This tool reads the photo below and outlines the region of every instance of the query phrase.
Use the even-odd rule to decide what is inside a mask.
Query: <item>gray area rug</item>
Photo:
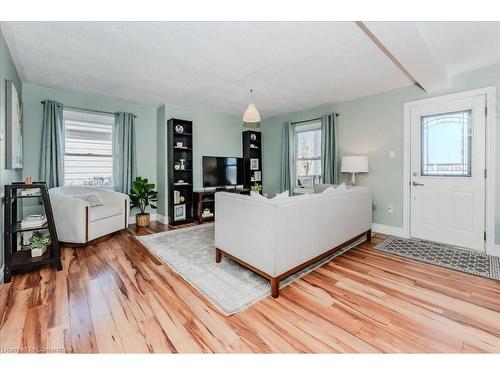
[[[136,238],[192,286],[208,299],[221,311],[226,315],[232,315],[246,308],[271,294],[270,282],[264,278],[223,256],[221,263],[215,264],[214,223],[208,224],[137,237]],[[290,276],[280,283],[281,288],[326,263],[336,256],[364,241],[364,236],[357,241],[345,247],[305,269]]]
[[[406,239],[393,236],[390,236],[373,248],[377,250],[423,262],[480,276],[497,280],[500,280],[500,258],[464,248],[424,240],[412,239]]]

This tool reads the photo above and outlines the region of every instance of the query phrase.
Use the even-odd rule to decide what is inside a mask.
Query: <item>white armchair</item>
[[[86,187],[65,186],[51,189],[49,191],[53,213],[59,241],[74,244],[85,244],[108,234],[127,228],[130,206],[128,195],[108,190]],[[102,204],[94,206],[88,201],[81,198],[86,195],[97,195],[100,199]]]

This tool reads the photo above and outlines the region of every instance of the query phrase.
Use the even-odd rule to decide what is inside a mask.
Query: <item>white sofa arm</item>
[[[80,243],[86,242],[86,230],[90,224],[89,217],[86,217],[86,210],[91,207],[88,202],[80,199],[74,198],[70,196],[56,193],[50,193],[50,198],[57,232],[59,241],[65,242]],[[71,221],[67,219],[71,217]]]

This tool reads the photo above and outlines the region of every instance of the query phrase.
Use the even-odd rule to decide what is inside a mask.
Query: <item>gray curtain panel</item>
[[[136,176],[136,159],[135,136],[135,114],[120,112],[115,114],[115,127],[113,145],[113,175],[115,190],[129,195],[132,185],[132,181]]]
[[[337,184],[338,180],[338,172],[339,170],[338,165],[339,161],[337,147],[337,130],[336,117],[335,113],[323,115],[322,118],[322,135],[321,139],[322,147],[322,178],[324,184]]]
[[[290,191],[292,186],[291,170],[290,155],[290,136],[292,125],[290,122],[286,122],[283,124],[282,139],[281,164],[281,172],[280,191],[282,192],[288,190]]]
[[[41,147],[40,167],[39,174],[40,181],[45,181],[49,188],[64,186],[64,140],[63,117],[63,105],[55,101],[49,100],[45,100],[43,104],[42,136]]]

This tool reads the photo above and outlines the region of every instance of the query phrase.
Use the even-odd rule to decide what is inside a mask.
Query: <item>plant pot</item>
[[[136,223],[138,227],[148,227],[150,224],[150,214],[148,213],[140,213],[136,214]]]
[[[40,248],[35,248],[31,249],[31,257],[38,257],[43,255],[47,249],[47,246],[44,246]]]

